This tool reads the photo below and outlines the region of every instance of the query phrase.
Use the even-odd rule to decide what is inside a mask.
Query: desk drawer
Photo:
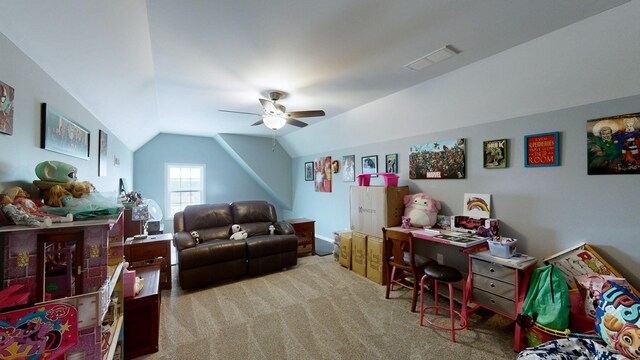
[[[299,243],[297,252],[299,256],[300,255],[310,253],[311,253],[313,249],[311,244],[301,244]]]
[[[507,283],[494,279],[477,274],[473,274],[473,287],[479,289],[483,290],[489,293],[497,295],[509,299],[515,299],[515,285]]]
[[[153,242],[151,243],[146,243],[138,245],[133,244],[129,250],[129,254],[132,259],[125,259],[130,262],[141,260],[153,259],[159,257],[169,257],[170,253],[168,248],[169,242]]]
[[[307,244],[311,244],[314,240],[314,233],[313,231],[309,232],[305,232],[296,232],[296,236],[298,237],[298,241],[299,245]]]
[[[516,313],[516,306],[515,301],[504,298],[477,288],[473,288],[473,302],[483,306],[487,308],[504,314],[509,316],[510,318],[515,319]]]
[[[499,280],[511,284],[515,284],[515,280],[516,272],[514,269],[498,264],[474,258],[472,262],[473,273],[483,275],[490,278]]]

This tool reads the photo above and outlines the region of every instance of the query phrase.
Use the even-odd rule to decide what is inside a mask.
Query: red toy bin
[[[382,175],[384,179],[384,185],[387,186],[397,186],[399,177],[398,175],[391,173],[380,173],[380,175]]]
[[[357,176],[358,180],[358,185],[361,186],[369,186],[370,184],[370,182],[371,174],[362,174]]]

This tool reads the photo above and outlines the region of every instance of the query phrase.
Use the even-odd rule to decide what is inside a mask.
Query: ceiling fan
[[[222,112],[244,114],[262,116],[261,120],[260,120],[251,125],[255,126],[263,124],[273,130],[277,130],[288,124],[298,127],[304,127],[308,125],[307,123],[296,119],[297,118],[315,117],[324,116],[325,112],[322,110],[314,110],[287,112],[285,106],[276,102],[287,95],[284,91],[269,91],[270,100],[261,98],[259,100],[264,110],[263,114],[226,110],[218,110]]]

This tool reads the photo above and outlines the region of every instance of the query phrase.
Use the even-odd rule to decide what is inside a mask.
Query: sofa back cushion
[[[240,201],[230,204],[234,224],[239,224],[242,228],[244,230],[248,232],[249,236],[260,235],[265,235],[269,233],[268,227],[277,221],[277,215],[274,206],[265,201]]]
[[[184,230],[188,232],[195,231],[201,231],[205,229],[217,228],[221,228],[220,231],[226,228],[226,234],[221,238],[229,238],[228,231],[233,222],[230,206],[227,204],[202,204],[200,205],[190,205],[185,207],[183,216],[184,226]]]

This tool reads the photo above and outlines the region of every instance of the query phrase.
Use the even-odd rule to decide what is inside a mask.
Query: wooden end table
[[[160,265],[160,285],[161,289],[171,289],[172,285],[171,268],[171,250],[173,237],[172,234],[159,234],[157,235],[150,235],[143,239],[138,240],[131,237],[126,240],[124,246],[124,253],[125,261],[129,262],[129,269],[134,269],[144,267],[151,265]]]
[[[292,225],[298,238],[298,256],[305,255],[309,254],[316,255],[315,248],[315,220],[313,220],[302,218],[295,219],[291,219],[285,220]]]

